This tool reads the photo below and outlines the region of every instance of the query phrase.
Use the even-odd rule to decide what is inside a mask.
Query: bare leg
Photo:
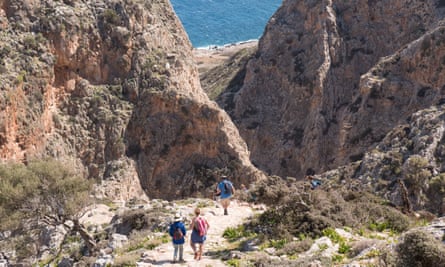
[[[222,205],[224,210],[224,215],[228,215],[228,213],[227,209],[230,204],[230,198],[225,198],[227,199],[222,199],[221,202]]]
[[[197,257],[196,246],[196,244],[191,241],[190,240],[190,244],[192,249],[194,253],[194,259],[198,258]]]
[[[203,251],[203,247],[204,243],[200,243],[199,246],[199,251],[198,258],[196,259],[200,260],[202,256]]]

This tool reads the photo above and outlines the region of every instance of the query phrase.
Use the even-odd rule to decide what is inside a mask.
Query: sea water
[[[269,19],[282,3],[282,0],[171,0],[174,10],[181,21],[194,48],[207,48],[217,46],[221,46],[259,39],[263,33],[266,25]]]

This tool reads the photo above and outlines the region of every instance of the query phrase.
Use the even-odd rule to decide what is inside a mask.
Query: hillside
[[[3,162],[26,162],[36,158],[54,157],[75,165],[88,178],[102,181],[106,196],[127,200],[142,194],[172,199],[192,195],[206,195],[208,187],[218,179],[214,174],[225,170],[233,174],[235,180],[245,183],[259,179],[263,175],[250,164],[247,148],[227,114],[209,99],[199,84],[199,75],[192,57],[192,49],[186,34],[168,1],[157,1],[150,3],[143,1],[44,1],[15,0],[1,2],[1,85],[0,155]]]
[[[443,62],[445,42],[443,24],[445,6],[440,0],[402,2],[382,1],[290,1],[285,1],[269,22],[259,42],[257,52],[247,65],[244,79],[235,95],[222,104],[236,124],[242,137],[246,140],[254,164],[268,173],[283,176],[303,177],[306,173],[320,173],[362,158],[365,152],[374,147],[391,129],[404,122],[413,112],[441,103],[445,84]]]
[[[168,0],[145,1],[141,0],[106,1],[0,0],[0,186],[0,266],[170,266],[171,244],[166,232],[172,217],[179,210],[188,221],[194,208],[201,207],[213,224],[203,261],[194,261],[186,244],[186,266],[445,266],[444,232],[445,194],[444,134],[445,116],[445,2],[436,0],[400,2],[380,1],[285,1],[270,20],[259,42],[195,52]],[[248,191],[238,190],[229,216],[220,215],[221,207],[211,198],[215,184],[223,174],[228,175],[238,189],[244,183]],[[322,184],[312,191],[305,176],[310,174]]]

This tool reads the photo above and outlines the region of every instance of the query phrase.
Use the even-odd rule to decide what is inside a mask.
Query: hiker
[[[228,215],[228,213],[227,209],[230,204],[230,198],[234,195],[235,191],[235,189],[232,183],[228,180],[226,175],[222,175],[221,177],[222,181],[218,184],[217,189],[217,194],[219,194],[221,204],[223,207],[224,211],[224,215]]]
[[[169,235],[172,237],[173,247],[174,245],[173,263],[175,263],[178,255],[179,253],[179,262],[185,262],[183,257],[184,243],[185,243],[186,229],[184,224],[182,221],[182,217],[180,214],[176,214],[173,221],[174,221],[170,226],[169,231]]]
[[[309,181],[311,185],[311,190],[314,190],[315,189],[322,184],[320,180],[316,179],[311,175],[309,175],[305,177],[307,178],[305,179],[309,180]]]
[[[248,193],[248,191],[247,187],[243,184],[241,184],[241,187],[240,187],[243,192]]]
[[[202,256],[204,243],[206,239],[207,232],[209,228],[210,227],[208,222],[205,218],[201,216],[201,212],[199,208],[196,208],[194,212],[196,216],[192,219],[191,223],[190,228],[192,231],[190,242],[192,249],[194,253],[194,259],[199,260],[200,260]],[[199,248],[197,251],[196,247],[196,244],[198,244]]]

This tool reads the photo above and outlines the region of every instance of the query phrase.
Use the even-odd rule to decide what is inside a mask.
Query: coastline
[[[193,47],[194,50],[220,50],[226,48],[235,47],[241,45],[249,44],[254,43],[258,43],[258,39],[249,39],[251,40],[242,41],[234,43],[229,43],[222,45],[211,45],[200,47]]]
[[[207,70],[222,64],[226,60],[228,59],[239,51],[245,48],[250,48],[257,47],[258,43],[258,40],[249,40],[236,43],[224,45],[225,46],[210,46],[207,48],[193,48],[193,56],[196,64],[197,64],[199,72],[201,73]]]

